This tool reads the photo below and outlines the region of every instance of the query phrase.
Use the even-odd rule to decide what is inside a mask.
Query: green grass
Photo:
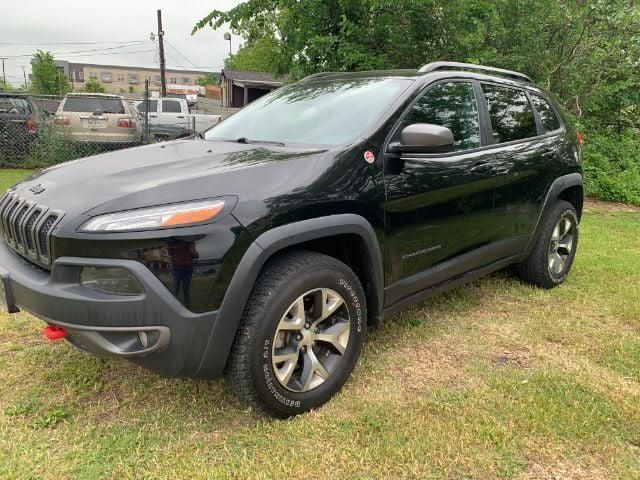
[[[126,362],[102,359],[80,352],[65,342],[47,343],[41,335],[42,322],[24,313],[0,318],[0,478],[304,478],[599,479],[640,479],[640,213],[606,204],[589,204],[582,225],[579,251],[574,268],[565,285],[547,292],[524,285],[503,272],[419,304],[389,319],[381,329],[369,333],[361,361],[343,391],[321,409],[285,422],[265,419],[244,408],[219,380],[162,379]]]
[[[20,169],[0,169],[0,191],[4,192],[9,187],[23,179],[32,172],[32,170]]]

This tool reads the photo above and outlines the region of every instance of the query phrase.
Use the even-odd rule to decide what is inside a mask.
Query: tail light
[[[66,126],[70,125],[70,119],[68,116],[62,115],[57,115],[54,120],[54,124],[57,125],[61,125]]]
[[[136,121],[131,118],[119,118],[117,122],[117,127],[122,128],[136,128]]]
[[[27,125],[28,132],[32,134],[37,132],[37,124],[33,117],[30,117],[28,120],[26,125]]]
[[[578,132],[577,135],[577,141],[579,145],[584,145],[584,139],[582,134]]]

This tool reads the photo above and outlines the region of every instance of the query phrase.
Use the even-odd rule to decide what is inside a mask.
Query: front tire
[[[570,270],[574,260],[578,244],[578,218],[575,208],[569,202],[559,201],[543,219],[540,232],[533,250],[527,259],[517,267],[517,274],[522,280],[533,285],[548,289],[553,288],[564,282]]]
[[[345,383],[357,362],[362,348],[366,326],[366,310],[364,293],[357,277],[347,265],[331,257],[312,252],[298,251],[278,256],[267,264],[257,280],[244,313],[230,356],[226,376],[229,383],[240,399],[260,412],[277,417],[284,418],[299,414],[320,406],[329,400]]]

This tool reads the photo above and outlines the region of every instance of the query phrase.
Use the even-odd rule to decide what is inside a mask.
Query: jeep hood
[[[75,217],[87,211],[91,215],[175,202],[229,195],[245,198],[256,196],[264,198],[270,196],[265,191],[276,191],[287,180],[287,188],[308,184],[325,170],[325,151],[199,140],[179,140],[170,142],[111,152],[66,163],[36,173],[11,188],[19,195],[49,207],[65,211],[67,217]],[[284,165],[300,161],[305,163],[305,167],[293,169]],[[295,179],[288,178],[293,170],[297,172]]]

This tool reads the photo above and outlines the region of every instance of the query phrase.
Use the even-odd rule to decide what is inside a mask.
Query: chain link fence
[[[218,105],[177,96],[162,98],[151,96],[147,85],[144,93],[134,96],[107,94],[71,93],[63,97],[0,92],[0,168],[40,168],[105,152],[133,147],[148,143],[178,139],[201,133],[217,123],[221,117],[216,112]]]

